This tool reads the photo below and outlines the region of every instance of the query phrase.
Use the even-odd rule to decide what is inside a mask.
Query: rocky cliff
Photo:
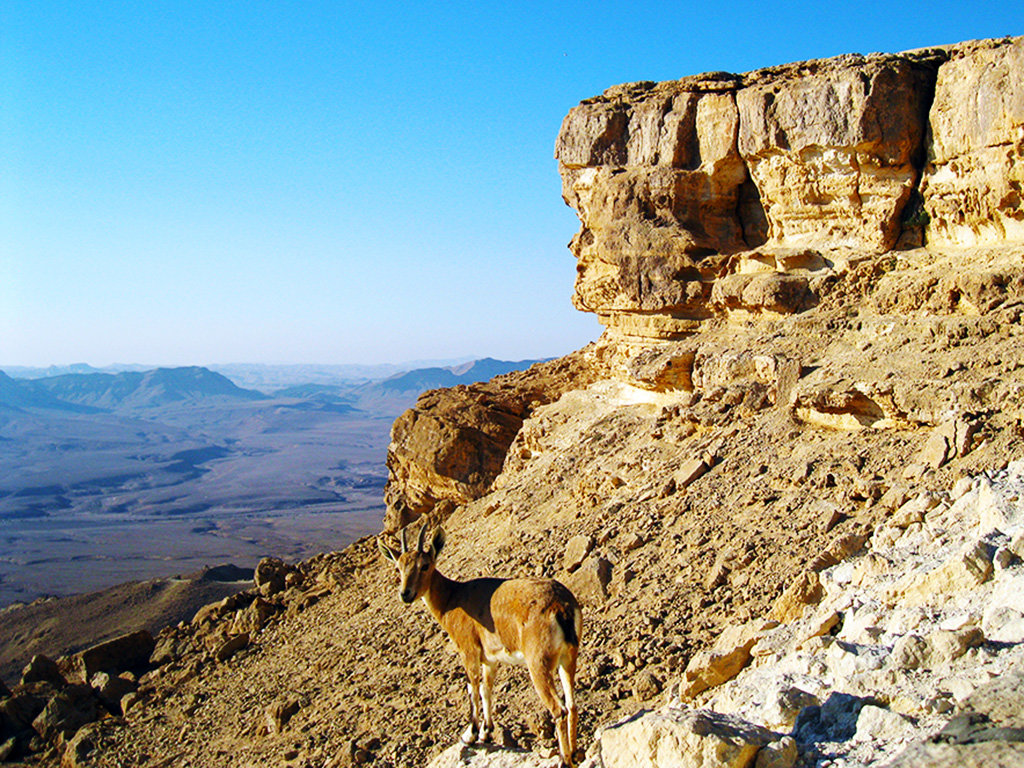
[[[556,143],[566,201],[580,214],[576,305],[599,316],[608,329],[598,342],[563,359],[483,384],[429,393],[395,423],[389,455],[388,531],[444,520],[449,538],[439,567],[450,576],[546,574],[564,580],[580,598],[585,614],[578,696],[588,765],[869,765],[896,759],[902,765],[1019,765],[1024,737],[1014,685],[1024,650],[1024,514],[1020,459],[1024,455],[1024,249],[1020,162],[1024,146],[1024,40],[1017,37],[892,55],[847,56],[734,75],[722,73],[615,87],[571,110]],[[85,728],[46,758],[85,765],[425,765],[550,765],[551,730],[523,672],[503,671],[496,689],[504,749],[451,747],[463,725],[465,678],[427,612],[398,601],[392,570],[365,540],[342,552],[288,569],[157,638],[157,652],[122,715]],[[37,743],[23,730],[11,749]]]

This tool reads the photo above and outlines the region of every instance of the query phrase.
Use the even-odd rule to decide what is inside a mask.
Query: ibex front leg
[[[482,675],[482,666],[479,661],[469,658],[464,653],[463,660],[468,680],[467,686],[470,703],[470,723],[460,739],[466,744],[474,744],[481,738],[483,709],[481,693]]]
[[[482,668],[482,683],[480,689],[480,694],[482,706],[482,718],[479,736],[481,742],[492,742],[494,734],[493,711],[493,685],[496,669],[494,664],[483,663]]]

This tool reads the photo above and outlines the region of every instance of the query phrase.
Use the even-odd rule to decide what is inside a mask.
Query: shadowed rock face
[[[458,507],[484,495],[502,469],[508,450],[524,421],[536,407],[552,402],[568,390],[586,386],[601,375],[601,366],[596,364],[591,353],[585,350],[554,361],[536,364],[527,370],[496,377],[489,382],[430,391],[420,396],[415,407],[406,411],[394,423],[387,458],[389,478],[385,493],[387,508],[383,529],[392,533],[424,516],[434,523],[441,522]]]
[[[818,301],[817,282],[852,252],[874,254],[923,241],[962,244],[1024,238],[1019,163],[1024,145],[1024,41],[1015,38],[891,55],[850,55],[771,68],[740,75],[713,73],[662,83],[637,83],[614,87],[569,111],[555,146],[566,202],[578,211],[582,227],[569,246],[578,260],[575,306],[598,314],[604,324],[633,337],[672,338],[694,332],[703,319],[736,311],[783,314],[803,311]],[[795,253],[805,256],[799,265],[783,263]],[[718,283],[739,273],[747,276],[720,287]]]

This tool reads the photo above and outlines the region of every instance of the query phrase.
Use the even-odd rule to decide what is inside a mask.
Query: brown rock
[[[581,534],[571,537],[567,543],[563,557],[563,567],[567,572],[571,573],[581,566],[593,547],[594,543],[592,537]]]
[[[574,572],[566,580],[566,586],[583,602],[593,604],[602,604],[608,599],[608,586],[611,580],[613,568],[611,562],[605,558],[594,555],[589,558]]]
[[[965,455],[969,451],[971,439],[977,430],[979,425],[975,422],[970,422],[964,419],[958,419],[945,422],[934,429],[918,457],[918,461],[936,469],[952,459]]]
[[[49,700],[43,710],[33,721],[33,727],[43,739],[52,740],[59,735],[69,738],[75,734],[81,726],[97,720],[101,713],[99,704],[90,686],[82,684],[74,684],[66,687]]]
[[[30,661],[23,671],[21,677],[21,686],[37,682],[47,682],[59,688],[64,687],[67,682],[61,672],[58,664],[47,656],[36,654]]]
[[[286,587],[287,577],[296,571],[294,567],[275,557],[265,557],[257,564],[254,575],[254,582],[256,587],[262,595],[269,597],[284,591]]]
[[[508,450],[525,419],[533,409],[557,399],[567,389],[586,386],[597,376],[580,352],[555,361],[534,365],[529,370],[497,377],[490,382],[427,392],[420,396],[415,407],[402,414],[393,425],[387,459],[389,478],[385,491],[386,514],[385,531],[393,533],[424,515],[429,515],[433,524],[440,523],[459,506],[483,495],[501,471]]]
[[[710,467],[708,462],[703,458],[691,458],[685,462],[679,470],[674,475],[675,483],[677,488],[685,488],[707,473]]]
[[[247,647],[250,641],[250,637],[248,633],[243,633],[231,637],[220,644],[215,651],[215,658],[220,662],[225,662],[238,652]]]
[[[794,738],[790,736],[785,736],[778,740],[767,744],[758,751],[754,768],[793,768],[799,756],[797,744]]]
[[[896,669],[917,669],[927,665],[928,649],[926,641],[921,637],[914,635],[904,635],[898,639],[894,645],[891,660]]]
[[[138,689],[138,684],[126,676],[113,676],[104,672],[99,672],[90,681],[90,685],[94,690],[99,698],[110,711],[116,714],[122,714],[121,703],[124,697]]]
[[[280,699],[266,708],[265,715],[265,721],[267,732],[274,735],[279,734],[284,730],[290,720],[300,710],[300,703],[297,698],[288,698]]]
[[[95,730],[96,726],[87,725],[79,729],[71,739],[65,745],[60,764],[61,768],[87,768],[90,763],[90,757],[97,747]]]
[[[71,657],[69,664],[72,673],[84,682],[92,679],[95,674],[102,671],[117,674],[128,671],[144,671],[148,666],[149,660],[155,648],[155,641],[148,631],[144,630],[123,635],[114,639],[94,646]]]
[[[633,681],[632,692],[634,698],[639,704],[653,699],[661,692],[662,684],[658,677],[648,670],[642,670],[636,676]]]

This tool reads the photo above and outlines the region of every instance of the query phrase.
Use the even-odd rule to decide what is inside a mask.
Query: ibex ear
[[[388,546],[380,536],[377,540],[378,548],[385,557],[393,562],[397,562],[400,555],[398,551]]]
[[[437,527],[434,531],[431,543],[431,549],[435,557],[441,552],[445,542],[445,533],[442,527]]]

